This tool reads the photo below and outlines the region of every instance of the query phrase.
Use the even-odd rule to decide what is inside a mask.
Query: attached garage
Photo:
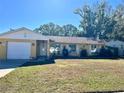
[[[31,55],[31,43],[27,42],[8,42],[8,43],[7,47],[8,45],[7,50],[7,59],[29,59]]]
[[[0,34],[0,60],[16,59],[26,59],[35,58],[36,56],[36,39],[34,39],[40,35],[37,35],[37,34],[33,32],[28,29],[24,28],[19,28],[19,29],[11,31],[10,31]]]
[[[36,58],[37,56],[37,41],[45,41],[47,43],[49,39],[46,38],[46,37],[36,33],[29,29],[23,27],[18,29],[13,30],[0,34],[0,60],[18,59],[25,59]],[[46,53],[47,50],[44,52]],[[47,46],[45,47],[47,48]],[[40,51],[39,49],[38,51]]]

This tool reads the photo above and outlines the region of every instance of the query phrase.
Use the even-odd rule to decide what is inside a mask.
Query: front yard
[[[56,63],[54,64],[42,65],[26,67],[17,68],[17,69],[6,76],[0,79],[0,93],[78,93],[96,91],[116,91],[123,90],[124,92],[124,60],[56,60]]]

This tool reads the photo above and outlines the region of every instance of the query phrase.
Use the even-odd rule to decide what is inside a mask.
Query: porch
[[[60,57],[64,56],[63,55],[63,49],[65,48],[68,52],[68,56],[73,57],[80,57],[80,54],[82,50],[86,50],[87,56],[93,55],[92,54],[92,52],[97,51],[99,51],[102,46],[103,45],[91,44],[86,44],[82,43],[84,44],[76,43],[67,43],[55,42],[51,40],[37,40],[36,43],[36,56],[41,58],[44,57],[48,57],[48,58],[52,55]]]
[[[100,50],[102,46],[101,45],[89,44],[85,44],[71,43],[61,43],[53,42],[51,43],[50,44],[50,54],[54,53],[56,56],[62,56],[63,54],[63,50],[64,48],[68,50],[68,56],[73,57],[80,57],[81,56],[81,52],[82,50],[86,50],[87,56],[93,55],[92,54],[92,52],[96,51],[100,52],[98,51]]]

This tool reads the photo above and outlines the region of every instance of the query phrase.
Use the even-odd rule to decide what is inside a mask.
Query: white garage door
[[[7,58],[10,59],[29,59],[31,54],[31,43],[17,42],[8,42],[8,47],[7,51],[8,49],[7,54]]]

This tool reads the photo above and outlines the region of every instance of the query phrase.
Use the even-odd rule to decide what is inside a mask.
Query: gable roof
[[[11,29],[8,31],[0,34],[0,36],[3,36],[4,35],[13,33],[18,32],[24,30],[29,31],[36,34],[39,34],[25,27],[20,27],[22,28],[15,29]]]
[[[24,27],[16,29],[13,29],[7,32],[0,34],[0,38],[14,39],[23,39],[36,40],[48,40],[48,38],[47,38],[41,34],[40,34],[29,29]],[[28,33],[26,38],[24,34],[20,34],[14,35],[14,33],[18,32],[22,32],[20,31],[24,31],[32,33],[29,35]]]

